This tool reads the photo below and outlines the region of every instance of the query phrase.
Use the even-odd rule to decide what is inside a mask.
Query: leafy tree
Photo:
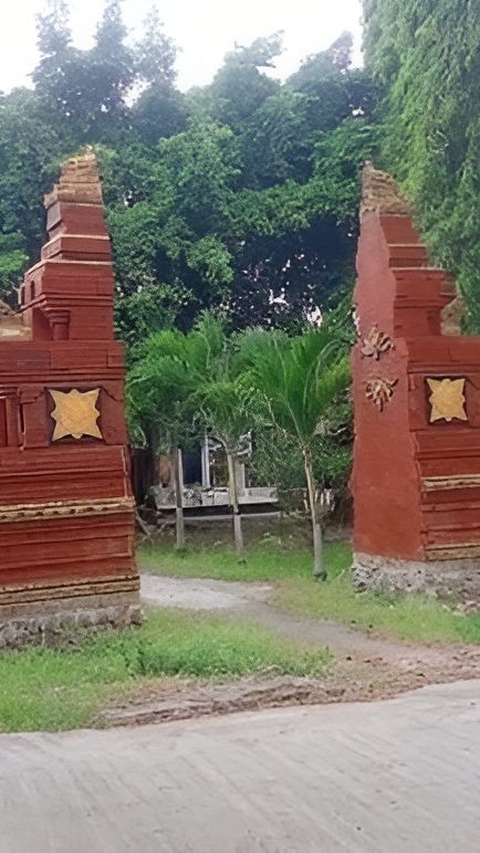
[[[267,98],[279,90],[280,84],[260,69],[273,68],[275,57],[281,53],[281,33],[276,33],[269,37],[256,39],[250,46],[236,46],[235,50],[227,55],[223,67],[218,71],[203,100],[203,106],[214,121],[227,125],[236,133],[241,132],[244,124],[265,102]]]
[[[178,321],[182,328],[191,328],[202,309],[221,304],[228,292],[228,286],[233,277],[231,252],[223,235],[230,231],[229,222],[238,172],[238,159],[232,133],[228,128],[202,123],[192,123],[188,130],[171,138],[160,140],[153,165],[147,157],[142,161],[146,170],[132,174],[130,197],[138,197],[136,204],[123,197],[124,177],[118,179],[114,169],[124,169],[116,155],[103,157],[107,198],[115,198],[109,213],[121,298],[141,291],[145,293],[152,282],[161,282],[180,289],[182,298]]]
[[[8,95],[0,95],[0,283],[1,295],[13,304],[16,300],[12,290],[20,281],[29,259],[35,258],[45,238],[43,195],[52,183],[64,144],[45,118],[35,93],[25,88],[15,89]]]
[[[4,299],[12,303],[14,302],[14,287],[21,279],[22,274],[26,266],[28,258],[24,249],[24,237],[19,231],[7,234],[0,233],[0,299]]]
[[[89,71],[93,90],[91,103],[87,107],[88,111],[87,116],[91,139],[105,139],[112,134],[112,128],[126,128],[128,120],[128,110],[126,99],[135,79],[135,60],[133,50],[126,45],[127,30],[122,20],[121,0],[107,0],[102,17],[97,29],[94,48],[89,52]],[[83,92],[84,98],[88,92]]]
[[[208,431],[223,447],[227,459],[230,501],[233,513],[233,527],[235,547],[238,559],[243,562],[245,553],[238,489],[238,467],[244,459],[249,447],[249,432],[252,426],[252,406],[251,393],[245,383],[244,376],[238,371],[231,345],[225,341],[222,351],[217,354],[196,395],[202,418]]]
[[[72,44],[69,26],[69,10],[65,0],[48,0],[45,12],[37,16],[38,28],[38,45],[41,56],[40,61],[32,75],[37,93],[41,98],[43,107],[51,120],[74,145],[117,139],[122,132],[128,129],[128,109],[126,99],[135,78],[134,51],[125,44],[127,32],[122,20],[121,0],[106,0],[103,15],[97,29],[94,46],[89,50],[79,50]]]
[[[242,327],[255,324],[261,316],[265,324],[282,327],[297,332],[304,326],[309,316],[321,307],[333,307],[341,301],[353,276],[358,221],[359,165],[372,154],[376,144],[376,129],[362,117],[350,117],[332,131],[319,134],[312,156],[312,176],[306,184],[290,181],[261,191],[243,190],[235,196],[233,228],[241,237],[235,265],[235,276],[230,287],[231,297],[226,307],[235,327]]]
[[[434,259],[455,274],[468,303],[470,330],[480,332],[480,188],[478,175],[480,94],[478,83],[480,72],[480,17],[477,4],[458,0],[438,0],[421,3],[410,0],[364,0],[366,64],[375,81],[386,89],[379,115],[382,127],[381,163],[397,178],[416,209],[419,225]]]
[[[187,113],[182,94],[172,87],[163,85],[153,85],[145,89],[134,104],[132,110],[132,121],[138,134],[143,142],[150,146],[154,146],[162,138],[171,137],[186,129]]]
[[[115,321],[117,334],[124,340],[133,359],[139,343],[143,341],[156,332],[176,326],[177,319],[190,299],[190,293],[180,284],[175,285],[151,283],[144,288],[115,301]]]
[[[310,108],[308,114],[309,132],[333,130],[345,119],[357,114],[369,118],[378,102],[380,89],[362,69],[351,69],[351,53],[353,40],[351,34],[345,32],[327,50],[307,57],[298,70],[287,80],[287,87],[309,99]]]
[[[290,179],[262,190],[242,188],[242,161],[237,139],[230,129],[192,119],[187,131],[160,142],[154,157],[146,147],[111,153],[104,159],[104,182],[121,294],[126,296],[153,281],[182,286],[191,295],[178,319],[181,328],[189,329],[203,308],[217,308],[224,312],[237,329],[261,322],[298,331],[318,306],[334,305],[342,296],[341,287],[352,278],[357,222],[360,165],[371,153],[375,143],[375,131],[364,117],[350,117],[334,130],[319,134],[311,153],[310,179],[305,182]]]
[[[153,6],[145,20],[143,37],[136,44],[136,71],[142,90],[132,109],[132,120],[142,140],[153,147],[161,137],[169,137],[185,129],[187,115],[183,96],[175,87],[176,74],[175,65],[177,54],[176,44],[164,33],[157,6]]]
[[[146,85],[167,86],[173,86],[176,78],[175,64],[177,57],[177,46],[164,32],[158,8],[154,3],[144,22],[144,30],[143,37],[137,42],[136,49],[137,71],[141,79]]]
[[[135,43],[128,37],[122,21],[120,0],[107,0],[92,49],[81,51],[72,43],[66,0],[49,0],[38,20],[40,60],[34,73],[35,91],[10,94],[0,104],[0,235],[4,233],[2,287],[14,286],[25,262],[24,251],[33,263],[44,239],[43,193],[52,182],[58,163],[86,142],[97,144],[104,180],[103,187],[117,270],[117,327],[129,345],[171,319],[185,332],[192,328],[203,310],[213,309],[227,317],[234,329],[259,323],[299,332],[312,312],[336,304],[352,278],[358,203],[358,166],[371,154],[375,135],[369,118],[375,90],[364,72],[350,69],[350,46],[347,37],[307,62],[283,86],[270,75],[282,46],[279,34],[233,50],[211,84],[184,96],[175,86],[176,47],[163,30],[156,9],[148,16],[142,37]]]
[[[68,103],[67,95],[68,89],[61,83],[65,73],[63,69],[68,69],[70,74],[78,69],[80,55],[72,46],[72,36],[69,24],[70,13],[68,3],[64,0],[48,0],[44,10],[36,16],[38,46],[41,55],[40,62],[32,74],[32,78],[35,84],[36,92],[42,97],[44,101],[48,101],[67,119],[72,117],[68,110],[72,105]]]
[[[345,493],[350,472],[352,455],[351,404],[347,394],[345,401],[342,394],[330,412],[326,428],[321,435],[316,437],[313,453],[313,468],[315,481],[321,489],[331,489],[340,496]],[[288,492],[305,489],[305,474],[302,456],[295,441],[291,439],[283,432],[273,427],[259,429],[255,432],[252,453],[248,468],[256,482],[276,486],[285,496],[288,504]]]
[[[311,98],[307,95],[284,86],[277,92],[271,95],[243,124],[240,137],[244,167],[245,182],[253,189],[260,189],[282,183],[288,179],[307,180],[311,174],[311,166],[310,161],[313,143],[310,124]]]

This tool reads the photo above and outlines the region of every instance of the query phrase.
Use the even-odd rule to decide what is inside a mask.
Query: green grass
[[[86,726],[105,703],[130,696],[146,685],[166,683],[175,678],[222,679],[248,675],[268,670],[277,674],[312,675],[325,673],[331,659],[327,651],[313,651],[286,641],[267,631],[248,625],[223,623],[220,619],[169,611],[159,611],[150,614],[141,628],[127,630],[87,641],[77,649],[62,651],[44,648],[0,654],[0,731],[62,730]]]
[[[301,578],[310,579],[312,575],[312,555],[307,549],[286,552],[277,536],[264,537],[262,543],[248,549],[248,558],[246,563],[239,563],[232,548],[223,545],[200,548],[189,548],[179,553],[174,547],[151,544],[141,546],[138,551],[138,562],[143,571],[174,577],[189,577],[218,579],[232,581],[250,581],[273,582],[290,578]],[[351,564],[351,548],[346,543],[326,543],[326,555],[330,577],[335,577]]]
[[[480,643],[480,615],[475,614],[465,615],[456,614],[437,601],[421,596],[398,597],[368,593],[355,593],[349,573],[323,584],[309,582],[302,578],[281,585],[276,592],[276,603],[287,609],[310,617],[334,619],[347,623],[354,627],[372,630],[390,638],[422,643]]]
[[[247,564],[239,564],[232,550],[224,546],[207,548],[178,554],[172,546],[145,546],[140,549],[139,558],[142,569],[164,575],[182,577],[205,577],[224,580],[267,581],[275,585],[275,602],[288,610],[307,617],[335,619],[358,628],[372,630],[384,636],[413,642],[434,643],[462,642],[480,644],[480,614],[458,615],[438,601],[421,596],[391,596],[368,593],[355,593],[348,569],[352,558],[350,546],[343,543],[326,543],[326,556],[328,581],[324,583],[313,580],[311,553],[306,549],[294,551],[283,550],[281,541],[273,536],[249,549]]]
[[[91,724],[100,709],[113,701],[125,699],[152,685],[161,686],[183,679],[228,679],[268,671],[280,674],[321,675],[329,669],[330,657],[326,651],[312,650],[257,627],[239,623],[224,622],[221,618],[176,611],[161,610],[150,613],[142,627],[86,640],[82,646],[68,650],[36,649],[0,654],[0,731],[63,730]],[[232,550],[222,545],[178,554],[171,546],[142,547],[139,556],[142,569],[179,577],[204,577],[228,580],[265,581],[272,583],[276,602],[284,608],[307,617],[336,619],[363,629],[371,629],[386,636],[411,641],[433,643],[461,642],[480,643],[480,614],[457,615],[437,601],[416,596],[404,598],[355,593],[347,569],[352,558],[346,544],[327,543],[326,552],[329,580],[323,584],[311,578],[311,556],[307,549],[285,551],[280,541],[272,536],[250,549],[247,564],[239,564]]]

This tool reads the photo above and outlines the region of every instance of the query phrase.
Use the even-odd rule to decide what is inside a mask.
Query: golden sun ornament
[[[50,393],[55,403],[55,408],[51,414],[56,423],[52,439],[54,441],[70,436],[76,439],[80,439],[84,436],[89,436],[100,439],[104,438],[97,424],[100,413],[96,406],[100,392],[99,388],[90,391],[82,392],[76,389],[66,392],[50,389]]]
[[[466,378],[454,379],[447,378],[438,380],[431,378],[427,378],[427,383],[431,392],[429,399],[431,406],[430,419],[430,423],[440,420],[444,420],[450,422],[454,419],[462,420],[464,421],[468,419],[465,409],[465,396],[464,391]]]

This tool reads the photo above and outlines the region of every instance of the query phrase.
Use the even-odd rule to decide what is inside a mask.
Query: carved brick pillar
[[[7,389],[0,389],[0,400],[4,413],[5,445],[9,447],[18,447],[21,443],[20,432],[20,412],[19,401],[16,390]]]
[[[480,598],[480,338],[443,334],[446,307],[455,297],[455,287],[443,270],[429,266],[426,250],[420,242],[408,208],[390,177],[367,166],[364,173],[361,225],[357,259],[358,278],[355,293],[359,340],[352,353],[355,421],[354,465],[351,482],[354,500],[354,570],[358,587],[384,590],[429,591],[445,595]]]
[[[49,444],[47,424],[47,419],[45,395],[45,388],[41,385],[24,385],[19,387],[18,392],[21,414],[21,420],[23,428],[23,447],[27,449],[39,447],[45,447]]]
[[[99,175],[94,155],[89,154],[66,162],[53,192],[46,198],[48,239],[39,261],[25,276],[18,315],[0,318],[0,647],[42,639],[76,625],[80,628],[131,624],[140,621],[139,580],[134,553],[134,509],[128,465],[127,437],[124,415],[124,345],[114,340],[113,317],[114,275],[110,242],[105,225]]]
[[[66,311],[50,309],[44,309],[52,332],[52,338],[54,341],[63,340],[67,340],[69,337],[69,331],[70,313]]]

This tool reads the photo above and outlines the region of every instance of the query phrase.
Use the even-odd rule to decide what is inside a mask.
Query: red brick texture
[[[94,156],[89,154],[66,163],[59,184],[46,199],[49,239],[37,264],[27,272],[19,291],[20,307],[16,320],[18,334],[4,332],[0,317],[0,605],[47,600],[52,588],[58,600],[101,593],[129,592],[138,604],[138,576],[134,558],[134,517],[123,403],[124,359],[122,345],[114,340],[113,325],[114,274],[111,249],[104,218],[99,177]],[[73,389],[81,392],[99,389],[97,422],[102,438],[68,435],[55,442],[52,389],[67,393]]]
[[[362,215],[357,262],[358,278],[354,296],[358,321],[359,340],[352,353],[355,417],[355,442],[352,487],[354,499],[354,548],[356,553],[412,561],[447,561],[480,557],[480,338],[442,335],[442,310],[456,296],[453,282],[443,270],[429,266],[427,254],[406,210],[391,214],[388,202],[375,204],[371,192]],[[465,419],[430,421],[431,406],[427,379],[465,378]],[[393,346],[374,356],[362,353],[364,341],[374,327],[389,337]],[[380,379],[394,383],[392,393],[381,409],[366,394],[367,384]]]

